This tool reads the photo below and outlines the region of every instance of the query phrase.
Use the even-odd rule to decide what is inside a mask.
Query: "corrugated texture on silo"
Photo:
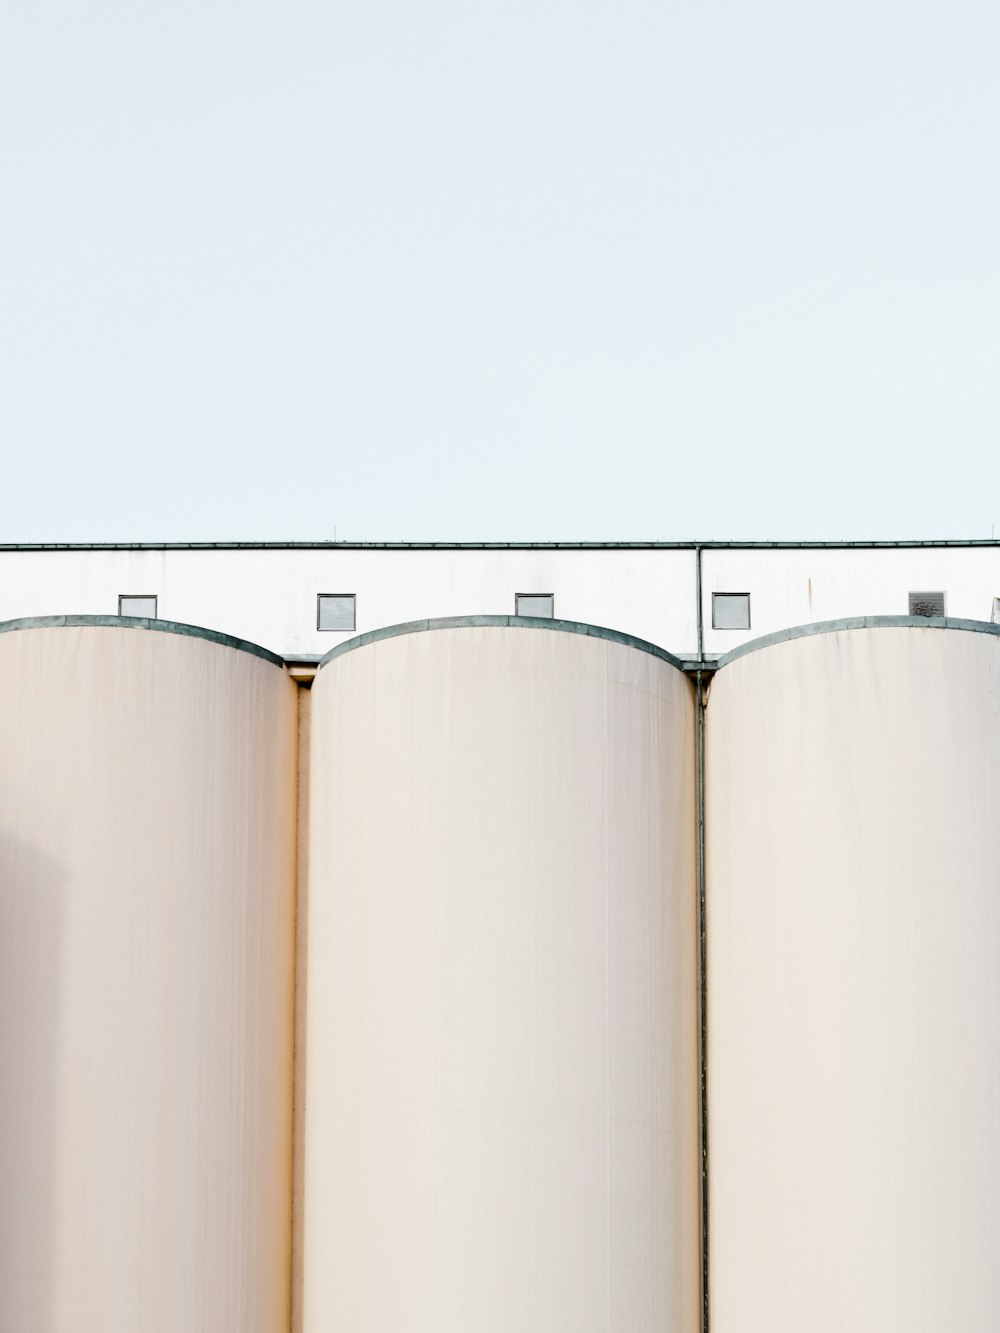
[[[321,670],[313,690],[305,1173],[305,1331],[363,1333],[695,1333],[699,1326],[697,957],[692,686],[676,668],[645,652],[599,637],[526,628],[464,627],[387,638],[339,656]]]
[[[1000,766],[1000,638],[937,628],[872,628],[818,634],[762,648],[725,665],[711,686],[707,748],[707,886],[711,1326],[714,1333],[920,1333],[1000,1327]]]
[[[18,630],[0,635],[0,1326],[14,1333],[280,1333],[288,1322],[296,689],[277,665],[191,634],[91,626]]]

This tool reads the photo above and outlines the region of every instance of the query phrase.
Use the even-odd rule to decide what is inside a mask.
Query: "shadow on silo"
[[[52,1292],[55,1281],[55,1197],[58,1163],[57,1127],[59,1018],[65,877],[57,863],[0,829],[0,1330],[16,1333],[49,1333],[53,1328]]]

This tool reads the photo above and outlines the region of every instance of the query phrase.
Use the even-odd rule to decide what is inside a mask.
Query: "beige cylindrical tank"
[[[712,684],[707,713],[707,869],[710,1296],[712,1333],[933,1333],[1000,1328],[1000,679],[1000,639],[993,633],[891,623],[815,633],[757,648],[723,666]]]
[[[295,755],[295,686],[270,656],[191,628],[160,631],[153,622],[93,623],[77,618],[0,632],[0,1328],[18,1333],[283,1333],[288,1327],[289,1269]]]
[[[692,686],[674,665],[607,632],[557,623],[532,628],[485,618],[466,624],[364,637],[321,668],[313,692],[306,1085],[304,1330],[308,1333],[513,1333],[695,1333],[699,1326],[697,958]]]

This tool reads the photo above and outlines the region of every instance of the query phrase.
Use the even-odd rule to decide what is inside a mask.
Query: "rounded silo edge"
[[[746,655],[790,640],[846,630],[887,628],[939,629],[1000,635],[1000,624],[961,618],[913,616],[903,615],[874,615],[836,619],[795,626],[753,639],[733,649],[719,658],[715,664],[717,670]]]
[[[683,665],[679,658],[655,644],[620,631],[577,621],[506,615],[469,615],[419,620],[392,625],[357,635],[331,649],[318,661],[319,670],[331,661],[347,653],[385,639],[436,630],[485,627],[494,628],[517,628],[555,631],[602,639],[623,645],[659,658],[679,670],[683,670]]]
[[[259,645],[221,632],[180,622],[156,619],[110,615],[95,615],[79,614],[30,617],[0,622],[0,634],[22,630],[41,628],[90,627],[136,629],[200,638],[216,644],[254,655],[280,667],[284,666],[284,658]]]

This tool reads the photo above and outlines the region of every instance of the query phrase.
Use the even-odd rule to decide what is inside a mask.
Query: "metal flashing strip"
[[[517,628],[556,631],[607,640],[647,653],[664,661],[679,670],[683,670],[680,659],[659,646],[619,631],[575,621],[506,615],[470,615],[413,621],[386,627],[360,634],[336,646],[319,660],[319,670],[332,660],[354,650],[385,639],[436,630],[486,627],[495,628]]]
[[[129,628],[200,638],[216,644],[254,655],[280,667],[284,667],[284,658],[261,646],[220,632],[180,622],[126,616],[81,614],[29,617],[0,622],[0,634],[38,628],[82,627]]]
[[[273,541],[34,543],[0,543],[0,553],[34,552],[191,551],[359,551],[363,550],[434,551],[569,550],[579,551],[648,550],[698,551],[709,550],[929,549],[1000,548],[1000,538],[974,539],[792,541],[788,540],[576,541],[411,541]]]
[[[721,656],[715,665],[720,669],[742,656],[789,640],[847,630],[885,628],[940,629],[1000,635],[1000,624],[961,618],[890,615],[873,615],[830,620],[789,627],[749,641]]]

